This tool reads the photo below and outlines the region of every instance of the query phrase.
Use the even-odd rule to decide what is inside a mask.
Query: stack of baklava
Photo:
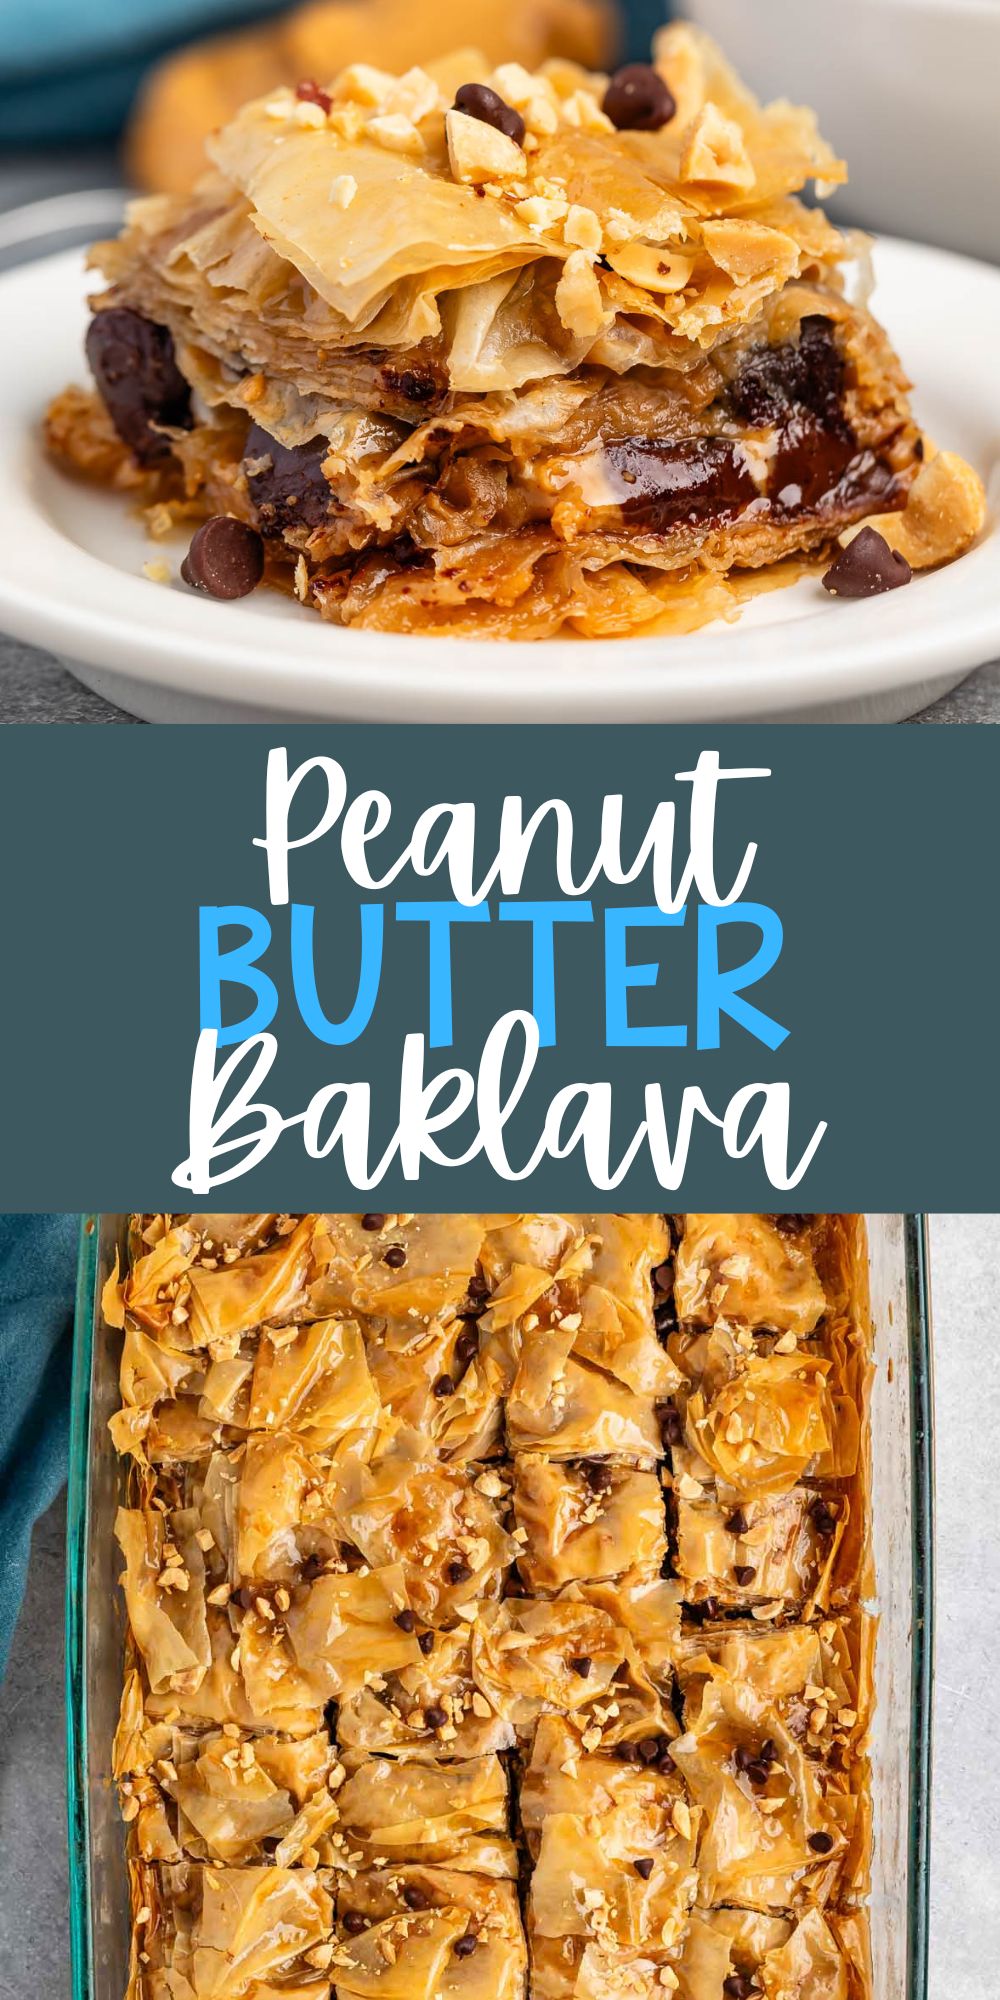
[[[334,622],[373,629],[536,639],[565,631],[595,638],[735,612],[739,575],[829,549],[851,525],[903,511],[913,487],[922,537],[901,526],[918,567],[960,554],[983,522],[982,485],[968,466],[943,452],[932,473],[893,346],[868,309],[864,252],[802,198],[811,183],[832,190],[847,174],[806,107],[758,104],[706,36],[676,21],[658,35],[651,62],[600,75],[564,61],[493,66],[469,48],[400,75],[354,63],[323,87],[310,78],[250,103],[207,143],[212,170],[194,192],[135,203],[120,238],[92,253],[105,278],[86,340],[95,391],[67,390],[49,411],[48,442],[63,465],[142,495],[155,533],[177,522],[231,516],[259,537],[268,577]]]
[[[867,1990],[869,1620],[865,1620],[868,1338],[857,1218],[708,1215],[136,1216],[125,1271],[107,1286],[105,1316],[123,1331],[122,1406],[112,1423],[127,1486],[119,1521],[130,1651],[114,1764],[129,1830],[133,1896],[133,1994],[152,2000],[518,2000],[749,2000],[846,2000]]]

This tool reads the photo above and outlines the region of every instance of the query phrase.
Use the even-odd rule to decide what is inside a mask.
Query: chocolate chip
[[[296,85],[295,96],[299,101],[317,104],[326,115],[330,112],[332,105],[332,100],[329,94],[321,88],[314,79],[303,79]]]
[[[367,1213],[361,1216],[361,1226],[363,1230],[371,1232],[380,1231],[385,1225],[387,1218],[386,1214],[374,1213]]]
[[[482,1273],[477,1271],[470,1280],[467,1289],[468,1296],[473,1302],[478,1303],[485,1301],[490,1297],[490,1287],[488,1281]]]
[[[746,1587],[752,1582],[756,1574],[756,1567],[746,1564],[733,1565],[733,1575],[739,1587]]]
[[[450,1374],[443,1373],[436,1378],[433,1387],[433,1393],[436,1398],[445,1398],[454,1394],[456,1385]]]
[[[883,536],[870,527],[864,527],[840,553],[822,579],[823,587],[832,595],[853,599],[868,598],[907,584],[912,578],[911,567],[904,556],[891,548]]]
[[[662,1740],[659,1736],[648,1736],[640,1739],[638,1746],[639,1756],[644,1763],[651,1764],[657,1759],[661,1752]]]
[[[394,1615],[394,1622],[397,1627],[406,1634],[410,1634],[415,1630],[416,1620],[415,1614],[411,1608],[405,1607]]]
[[[463,1560],[453,1560],[447,1566],[447,1577],[449,1582],[454,1585],[459,1585],[469,1580],[473,1574],[472,1567]]]
[[[312,1581],[323,1572],[325,1565],[324,1558],[315,1551],[306,1556],[301,1566],[301,1574],[304,1581]]]
[[[680,1445],[683,1441],[684,1433],[684,1424],[680,1413],[672,1402],[667,1402],[661,1405],[658,1412],[661,1437],[665,1446],[671,1447]]]
[[[640,63],[624,65],[613,74],[603,98],[603,111],[617,129],[655,131],[670,121],[676,113],[676,103],[664,80],[652,66]]]
[[[728,1975],[723,1981],[722,1990],[728,2000],[749,2000],[750,1995],[759,1991],[755,1981],[749,1976],[736,1972]]]
[[[828,1854],[832,1849],[834,1844],[833,1837],[827,1832],[816,1832],[807,1837],[809,1847],[818,1854]]]
[[[389,363],[381,369],[381,380],[392,401],[424,407],[443,399],[448,389],[447,376],[443,377],[432,368],[401,368]]]
[[[582,1460],[580,1464],[580,1471],[591,1491],[596,1493],[608,1491],[612,1486],[614,1477],[612,1467],[606,1461],[596,1460]]]
[[[742,1536],[746,1534],[748,1526],[747,1517],[741,1508],[735,1508],[725,1521],[725,1527],[727,1531],[735,1536]]]
[[[671,1772],[675,1768],[668,1738],[663,1738],[655,1768],[662,1772]]]
[[[476,1935],[468,1932],[455,1941],[453,1947],[454,1954],[458,1957],[463,1958],[470,1956],[477,1948],[478,1942]]]
[[[741,359],[738,372],[729,385],[729,400],[736,413],[753,427],[784,423],[793,409],[807,410],[834,431],[850,436],[841,408],[844,368],[832,323],[821,315],[807,315],[800,323],[798,341],[786,340],[773,345],[763,342],[748,349]]]
[[[400,1244],[393,1244],[385,1252],[382,1259],[383,1264],[392,1269],[400,1269],[405,1265],[407,1253],[405,1247]]]
[[[766,1765],[773,1764],[777,1759],[777,1749],[772,1739],[768,1738],[761,1745],[757,1754],[760,1762]]]
[[[741,1772],[745,1772],[753,1761],[755,1753],[742,1744],[737,1744],[733,1754],[733,1760],[736,1769]]]
[[[431,1631],[427,1630],[418,1635],[418,1645],[421,1652],[424,1656],[429,1656],[433,1649],[435,1641],[435,1634]]]
[[[652,1857],[643,1857],[636,1860],[633,1864],[636,1873],[644,1880],[648,1881],[653,1871],[654,1861]]]
[[[677,525],[730,520],[759,495],[741,448],[725,437],[668,441],[662,439],[631,436],[607,439],[603,449],[608,465],[630,491],[620,508],[629,523],[648,533],[665,533]]]
[[[668,1295],[673,1291],[674,1275],[673,1266],[668,1260],[653,1268],[651,1275],[653,1286],[657,1292],[663,1295]]]
[[[455,1344],[455,1359],[462,1364],[466,1363],[478,1352],[479,1342],[479,1337],[477,1328],[474,1323],[464,1327]]]
[[[454,108],[493,127],[521,146],[525,134],[525,124],[520,114],[488,86],[473,81],[460,86],[455,94]]]
[[[621,1742],[616,1746],[613,1754],[616,1760],[628,1764],[636,1764],[642,1761],[639,1745],[635,1741],[626,1740]]]
[[[348,1911],[343,1913],[342,1920],[343,1929],[351,1936],[356,1936],[368,1928],[368,1920],[362,1913],[355,1911]]]
[[[685,1608],[692,1622],[697,1626],[701,1626],[708,1620],[714,1620],[719,1614],[718,1600],[713,1596],[707,1596],[701,1602],[688,1604]]]
[[[408,1908],[414,1911],[423,1911],[431,1907],[430,1899],[425,1892],[415,1885],[405,1884],[401,1891],[402,1899]]]
[[[821,1497],[813,1502],[810,1509],[811,1517],[818,1533],[824,1536],[832,1535],[836,1529],[837,1521],[837,1516],[828,1502]]]
[[[426,1727],[435,1730],[444,1726],[447,1722],[448,1718],[446,1710],[438,1704],[432,1704],[424,1709],[424,1718]]]
[[[581,1679],[589,1678],[593,1662],[589,1656],[577,1656],[570,1659],[568,1663],[570,1670]]]
[[[322,435],[296,447],[285,447],[259,425],[251,425],[244,448],[243,466],[258,525],[265,536],[280,536],[290,529],[314,530],[326,521],[333,495],[321,468],[330,446]]]
[[[746,1774],[752,1784],[756,1787],[762,1787],[768,1782],[770,1771],[770,1765],[756,1757],[746,1765]]]
[[[264,567],[263,541],[256,529],[229,516],[211,516],[196,531],[181,567],[182,580],[192,588],[220,600],[236,600],[251,593],[261,581]]]
[[[151,465],[170,456],[170,442],[151,427],[158,424],[186,430],[192,427],[190,388],[176,366],[173,339],[168,329],[123,306],[95,313],[86,336],[86,354],[96,385],[117,433],[142,465]]]

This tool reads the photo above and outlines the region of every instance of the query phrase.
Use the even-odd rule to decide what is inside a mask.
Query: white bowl
[[[850,184],[831,204],[834,214],[877,229],[1000,261],[1000,0],[679,0],[678,9],[711,33],[752,88],[763,98],[786,97],[815,107],[825,136],[849,164]]]

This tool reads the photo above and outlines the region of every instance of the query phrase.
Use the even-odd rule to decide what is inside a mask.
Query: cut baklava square
[[[853,1887],[859,1789],[841,1754],[818,1738],[812,1754],[775,1703],[762,1702],[754,1687],[718,1668],[685,1688],[684,1731],[671,1745],[671,1756],[705,1819],[698,1855],[699,1904],[739,1902],[750,1908],[779,1911],[826,1903]]]
[[[659,1575],[667,1554],[664,1498],[658,1472],[600,1457],[564,1462],[539,1454],[519,1453],[514,1462],[513,1505],[516,1526],[524,1533],[518,1549],[518,1571],[529,1594],[555,1593],[567,1583],[603,1580],[635,1571]]]
[[[796,1918],[771,1916],[735,1907],[692,1911],[681,1947],[671,1968],[678,1979],[677,2000],[736,2000],[736,1995],[762,1994],[771,2000],[787,1994],[789,2000],[856,2000],[869,1990],[871,1974],[866,1942],[860,1931],[857,1912],[822,1911],[815,1906]]]
[[[628,1760],[617,1749],[588,1754],[561,1718],[545,1717],[539,1723],[521,1787],[521,1812],[532,1863],[528,1924],[531,1939],[574,1936],[617,1947],[659,1948],[677,1937],[699,1884],[695,1865],[700,1817],[670,1756],[670,1738],[665,1732],[628,1740]]]
[[[129,1991],[134,2000],[243,2000],[329,2000],[334,1878],[326,1871],[272,1867],[236,1868],[184,1862],[154,1866],[138,1865],[133,1872],[137,1928]]]
[[[813,1332],[826,1309],[826,1297],[817,1272],[808,1219],[758,1215],[686,1215],[675,1261],[675,1302],[681,1322],[693,1326],[713,1326],[717,1321],[801,1336]]]
[[[460,1870],[468,1874],[513,1879],[517,1874],[517,1857],[510,1835],[511,1808],[506,1770],[498,1756],[436,1762],[378,1755],[370,1756],[344,1751],[346,1778],[337,1793],[337,1850],[353,1869],[379,1869],[409,1862]],[[334,1862],[338,1854],[324,1847],[320,1858]]]
[[[173,1720],[154,1720],[144,1706],[140,1675],[133,1670],[128,1676],[114,1749],[113,1769],[120,1788],[123,1816],[133,1829],[138,1853],[146,1860],[175,1861],[185,1858],[235,1865],[274,1862],[283,1867],[299,1864],[338,1820],[336,1790],[344,1775],[326,1729],[299,1736],[194,1721],[175,1709]]]
[[[338,1891],[337,1938],[333,1966],[337,1992],[361,2000],[522,2000],[526,1987],[527,1955],[515,1884],[444,1867],[401,1867],[360,1872]]]
[[[684,1495],[699,1483],[686,1474],[683,1492],[675,1486],[676,1538],[674,1566],[687,1602],[698,1604],[709,1600],[730,1610],[778,1601],[784,1610],[810,1615],[815,1608],[824,1609],[853,1581],[849,1565],[852,1545],[844,1540],[849,1502],[840,1493],[797,1487],[780,1494],[764,1494],[736,1505],[717,1499],[711,1487],[700,1488],[697,1500]]]

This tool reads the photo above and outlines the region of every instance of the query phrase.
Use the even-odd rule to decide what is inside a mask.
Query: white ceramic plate
[[[47,399],[67,381],[83,377],[84,284],[80,256],[72,251],[0,277],[0,429],[5,451],[0,490],[0,627],[63,658],[84,682],[143,718],[166,721],[355,719],[424,722],[558,721],[891,720],[913,713],[1000,651],[1000,272],[947,254],[884,240],[877,252],[877,307],[916,382],[918,415],[932,436],[974,460],[992,488],[991,518],[980,544],[957,564],[872,601],[833,601],[814,577],[752,602],[736,625],[714,625],[688,637],[511,644],[352,632],[329,626],[279,594],[263,590],[235,604],[216,603],[145,579],[142,562],[165,553],[176,574],[184,545],[151,545],[123,500],[69,480],[46,462],[39,448],[39,424]]]

